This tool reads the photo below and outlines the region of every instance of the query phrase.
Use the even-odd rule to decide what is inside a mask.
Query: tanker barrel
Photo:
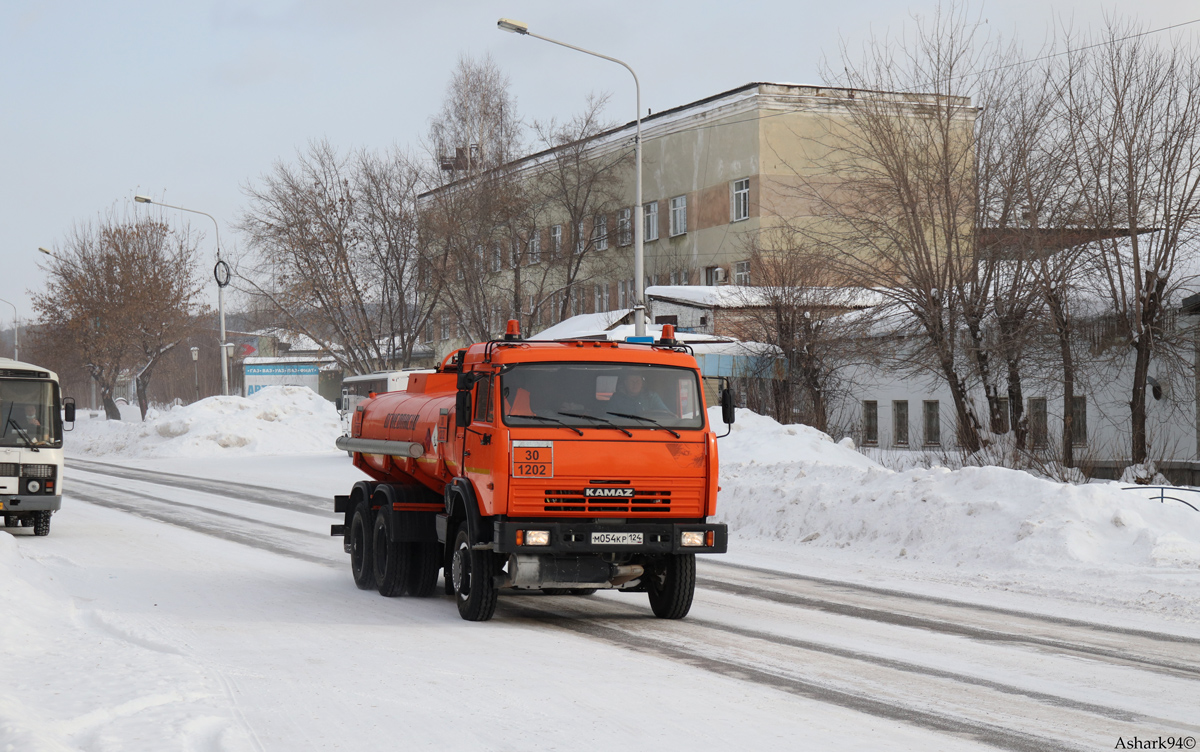
[[[356,438],[343,436],[336,439],[336,446],[339,450],[351,452],[402,457],[419,458],[423,456],[425,451],[423,445],[419,442],[379,440]]]

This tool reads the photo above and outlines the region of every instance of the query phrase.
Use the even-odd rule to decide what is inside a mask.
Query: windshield
[[[700,429],[704,427],[704,411],[696,371],[682,368],[628,364],[590,363],[539,363],[512,365],[503,370],[500,377],[502,409],[505,423],[511,426],[551,425],[559,423],[575,427],[602,427],[608,424],[629,428]]]
[[[0,428],[0,446],[61,446],[61,424],[58,418],[58,391],[55,382],[40,380],[16,380],[2,379],[0,383],[0,420],[3,424]]]

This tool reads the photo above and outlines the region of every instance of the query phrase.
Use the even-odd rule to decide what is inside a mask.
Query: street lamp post
[[[230,276],[229,266],[222,260],[219,238],[219,225],[215,217],[208,213],[179,206],[175,206],[153,201],[150,197],[143,195],[135,195],[135,201],[139,203],[154,204],[167,208],[206,216],[213,221],[216,232],[216,256],[217,260],[214,270],[214,275],[218,284],[218,303],[220,338],[222,395],[229,396],[228,362],[228,353],[226,349],[226,334],[224,304],[224,288],[229,284]]]
[[[194,365],[194,375],[195,397],[195,401],[199,402],[200,396],[198,382],[198,355],[199,349],[196,345],[189,348]]]
[[[645,336],[644,271],[642,183],[642,148],[640,90],[640,83],[636,74],[630,65],[618,59],[557,40],[529,32],[528,24],[510,19],[502,18],[496,24],[500,30],[532,37],[619,64],[628,70],[634,78],[636,92],[635,113],[636,130],[635,145],[635,171],[634,244],[634,266],[636,297],[634,302],[635,316],[635,335],[639,337]]]
[[[0,299],[0,301],[13,307],[14,317],[14,360],[19,361],[19,321],[16,305],[4,299]]]

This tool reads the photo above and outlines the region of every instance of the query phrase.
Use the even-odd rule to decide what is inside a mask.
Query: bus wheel
[[[689,612],[693,598],[695,583],[695,554],[672,554],[661,557],[655,572],[648,577],[647,589],[651,606],[656,617],[666,619],[681,619]]]
[[[372,530],[369,523],[371,514],[369,505],[365,500],[358,504],[353,516],[350,529],[351,549],[351,564],[352,572],[357,588],[364,590],[371,590],[375,588],[375,582],[373,564],[372,537]]]
[[[5,514],[3,517],[3,523],[5,527],[16,527],[20,524],[18,518],[14,515]]]
[[[50,529],[50,520],[52,512],[48,510],[34,512],[34,518],[35,536],[48,536]]]
[[[463,522],[459,529],[454,544],[451,574],[460,616],[468,621],[488,621],[494,614],[497,603],[498,592],[494,580],[496,571],[494,555],[489,551],[472,549],[467,523]]]

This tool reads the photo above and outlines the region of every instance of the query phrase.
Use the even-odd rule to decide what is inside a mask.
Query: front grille
[[[550,489],[545,491],[544,510],[548,512],[645,513],[665,513],[671,510],[671,491],[635,490],[633,499],[604,498],[585,498],[583,489]]]
[[[55,465],[51,464],[26,464],[21,466],[21,476],[26,478],[35,479],[51,479],[55,477]]]
[[[19,475],[19,467],[17,463],[0,463],[0,476],[6,476],[15,477]]]

